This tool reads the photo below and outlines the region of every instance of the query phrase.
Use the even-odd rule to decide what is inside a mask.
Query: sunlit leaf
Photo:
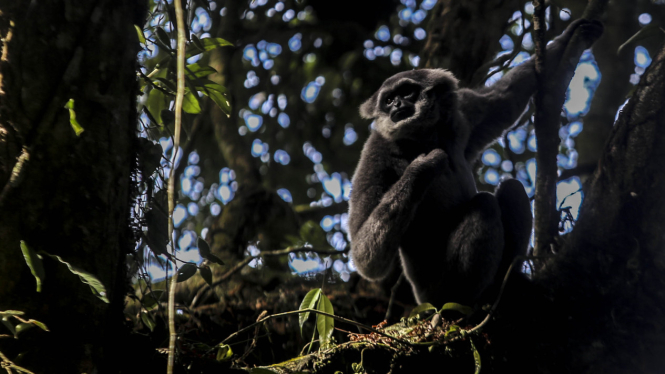
[[[232,358],[233,354],[233,352],[230,346],[225,344],[220,344],[218,347],[217,355],[216,356],[216,360],[220,362],[226,361]]]
[[[206,266],[207,265],[202,265],[202,266],[198,268],[198,270],[203,279],[205,280],[208,285],[212,287],[212,273],[210,267]]]
[[[8,310],[6,311],[0,311],[0,317],[4,317],[17,316],[24,315],[25,313],[21,311],[15,310]]]
[[[37,286],[36,289],[37,292],[41,292],[42,281],[45,277],[45,273],[43,267],[41,256],[40,256],[30,248],[28,246],[24,241],[20,241],[20,247],[27,265],[30,269],[33,276],[35,277]]]
[[[68,102],[65,104],[64,108],[68,109],[69,111],[70,120],[70,124],[76,135],[76,136],[80,136],[80,135],[84,130],[81,125],[80,125],[76,119],[76,115],[74,107],[74,99],[70,98]]]
[[[225,87],[211,81],[201,85],[196,86],[196,89],[212,99],[223,112],[228,116],[231,114],[231,109],[230,104],[228,100],[224,94],[227,91]]]
[[[191,263],[187,263],[178,269],[178,277],[177,282],[179,283],[185,281],[193,276],[197,271],[197,267],[195,264]]]
[[[429,303],[423,303],[414,308],[411,312],[409,316],[409,318],[414,317],[417,315],[430,310],[436,311],[436,307]]]
[[[186,49],[186,58],[189,58],[195,55],[215,49],[220,47],[227,46],[232,46],[233,44],[221,38],[204,38],[200,39],[200,43],[193,43],[189,45]],[[202,45],[203,48],[199,47]]]
[[[441,309],[441,311],[448,310],[452,310],[457,311],[463,314],[468,316],[469,315],[473,312],[473,308],[456,303],[446,303]]]
[[[444,334],[444,338],[446,338],[450,335],[454,333],[458,332],[461,330],[460,326],[456,325],[453,325],[449,327],[448,331]]]
[[[303,299],[300,306],[299,310],[309,309],[313,309],[317,304],[320,295],[321,295],[322,290],[320,288],[314,289],[309,291]],[[299,320],[301,335],[303,334],[302,330],[305,322],[307,321],[310,312],[304,313],[299,313]]]
[[[196,63],[187,65],[185,70],[187,78],[193,80],[206,77],[211,74],[218,73],[215,69],[210,66],[202,66]]]
[[[145,326],[146,326],[151,330],[149,331],[153,331],[156,326],[156,323],[150,314],[145,312],[141,312],[141,319]]]
[[[321,314],[317,314],[317,329],[319,334],[319,338],[322,348],[328,345],[334,329],[334,318]],[[321,293],[317,306],[317,310],[330,314],[334,314],[333,307],[331,303],[325,294]]]
[[[134,25],[134,26],[136,30],[139,42],[145,45],[146,45],[146,40],[143,31],[138,25]]]
[[[177,84],[172,81],[165,78],[159,77],[157,77],[152,80],[154,84],[169,91],[170,91],[174,96],[177,90]]]
[[[34,325],[29,323],[21,323],[17,325],[15,331],[15,337],[17,337],[23,332],[29,329],[34,327]]]
[[[62,259],[60,256],[48,254],[44,252],[42,252],[50,257],[55,259],[67,266],[68,269],[74,274],[78,276],[82,282],[89,285],[93,294],[106,303],[109,303],[105,287],[97,277],[88,272],[70,264]]]
[[[195,114],[199,113],[201,112],[201,108],[198,100],[198,96],[191,92],[189,92],[184,95],[183,105],[182,108],[186,113]]]

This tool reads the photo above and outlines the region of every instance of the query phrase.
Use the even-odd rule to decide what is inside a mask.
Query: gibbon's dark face
[[[383,103],[382,108],[385,113],[389,115],[394,124],[415,114],[415,104],[419,97],[420,96],[421,88],[414,84],[407,83],[402,85],[385,97]]]
[[[360,106],[360,113],[363,118],[375,120],[374,127],[384,138],[394,141],[401,139],[410,139],[417,140],[430,139],[436,125],[440,120],[442,106],[457,105],[446,98],[455,96],[457,81],[450,73],[442,69],[422,69],[399,73],[387,79],[375,94]],[[457,108],[445,108],[450,112]]]

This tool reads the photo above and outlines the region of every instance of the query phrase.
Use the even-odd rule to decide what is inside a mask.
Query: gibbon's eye
[[[386,106],[387,105],[391,105],[393,103],[394,99],[393,97],[389,97],[385,99]]]

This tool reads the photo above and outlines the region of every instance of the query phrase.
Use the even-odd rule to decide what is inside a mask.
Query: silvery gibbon
[[[353,177],[349,214],[349,229],[352,258],[360,274],[369,280],[380,280],[390,272],[399,255],[404,273],[411,285],[418,303],[429,302],[439,307],[448,301],[472,305],[490,285],[503,276],[515,256],[526,254],[532,226],[532,219],[529,200],[521,183],[515,179],[503,181],[494,194],[477,191],[472,165],[482,151],[514,123],[523,112],[536,87],[535,59],[531,58],[515,68],[491,86],[478,89],[459,88],[456,78],[448,71],[441,69],[423,69],[401,72],[387,79],[377,91],[359,108],[362,118],[374,120],[374,129],[365,144]],[[555,70],[575,30],[581,28],[582,41],[587,49],[602,33],[601,22],[581,19],[574,22],[547,47],[546,58],[549,71]]]

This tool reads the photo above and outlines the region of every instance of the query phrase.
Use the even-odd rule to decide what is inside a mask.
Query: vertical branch
[[[545,66],[545,33],[546,29],[545,16],[545,6],[543,0],[533,0],[534,10],[533,20],[534,24],[533,36],[535,45],[537,88],[534,99],[535,103],[535,118],[534,123],[537,145],[536,159],[537,163],[536,190],[534,203],[535,223],[535,242],[534,255],[538,256],[548,253],[548,249],[557,232],[556,202],[555,197],[557,174],[556,158],[558,153],[559,140],[558,135],[558,116],[553,120],[550,115],[546,101]]]
[[[168,204],[169,210],[168,231],[169,239],[171,243],[173,258],[175,258],[175,244],[173,240],[173,232],[174,228],[173,219],[173,213],[175,205],[175,180],[176,164],[178,153],[180,138],[182,115],[182,110],[185,88],[185,41],[186,41],[183,11],[181,0],[174,0],[177,28],[177,89],[175,103],[175,122],[173,152],[168,187]],[[175,344],[177,336],[175,328],[175,303],[174,296],[177,277],[177,269],[174,260],[174,274],[172,278],[169,293],[168,313],[169,319],[169,349],[167,369],[167,374],[172,374],[175,358]]]

